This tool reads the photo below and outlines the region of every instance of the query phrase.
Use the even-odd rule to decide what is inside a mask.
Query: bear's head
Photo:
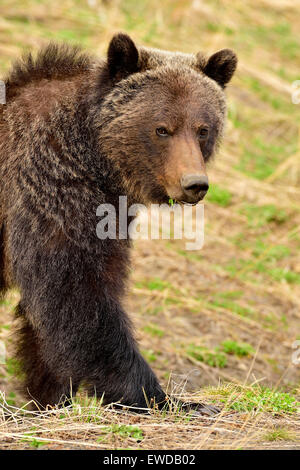
[[[148,203],[165,203],[171,198],[179,202],[194,204],[203,198],[208,188],[208,180],[206,172],[206,164],[214,152],[221,138],[226,114],[226,105],[224,89],[236,69],[237,61],[235,53],[228,49],[224,49],[207,58],[200,53],[196,55],[166,52],[147,48],[138,48],[129,36],[118,33],[109,44],[106,72],[112,86],[104,99],[97,118],[101,152],[119,168],[124,182],[127,194],[137,202]]]

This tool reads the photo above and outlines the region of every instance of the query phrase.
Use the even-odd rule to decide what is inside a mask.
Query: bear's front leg
[[[22,317],[22,328],[19,332],[20,341],[18,353],[26,377],[25,388],[29,398],[33,399],[39,406],[55,405],[61,403],[67,404],[71,396],[75,394],[81,381],[88,385],[89,394],[103,399],[104,404],[115,403],[142,408],[156,405],[160,408],[165,402],[165,396],[154,373],[139,353],[127,323],[124,312],[114,304],[104,305],[94,299],[94,305],[85,304],[86,313],[86,321],[80,321],[80,316],[68,309],[68,301],[61,306],[58,317],[51,320],[50,313],[48,318],[39,324],[32,305],[25,307],[23,299],[18,309],[18,315]],[[91,307],[95,308],[92,319],[88,313]],[[49,309],[54,304],[50,302]]]
[[[29,395],[43,406],[54,405],[75,393],[81,382],[88,385],[90,394],[103,398],[104,403],[118,403],[139,408],[146,408],[150,405],[162,408],[168,405],[168,400],[153,371],[140,354],[131,330],[131,324],[119,301],[122,284],[116,282],[114,271],[120,276],[122,272],[120,261],[114,270],[110,265],[110,272],[102,259],[93,253],[81,249],[69,242],[50,248],[27,239],[21,244],[17,244],[21,252],[16,253],[14,271],[22,295],[19,312],[23,316],[27,326],[23,330],[21,353],[25,372],[27,376],[26,387]],[[182,407],[188,411],[196,408],[200,414],[213,414],[215,409],[196,404],[187,404]],[[31,269],[28,258],[36,269]]]
[[[137,345],[131,331],[131,327],[128,317],[121,307],[118,297],[122,289],[121,282],[117,282],[99,255],[81,249],[66,240],[60,247],[40,245],[27,238],[23,244],[18,244],[18,252],[15,257],[14,274],[21,291],[21,299],[19,314],[24,318],[26,327],[22,331],[22,344],[19,351],[27,378],[26,387],[30,396],[44,406],[48,404],[53,405],[70,393],[72,387],[75,394],[80,382],[88,384],[90,393],[104,398],[104,403],[118,402],[138,407],[147,407],[147,403],[164,403],[165,396],[154,373],[139,353]],[[121,263],[117,263],[117,271],[120,278],[122,272]]]
[[[103,405],[112,403],[133,407],[141,411],[148,407],[177,409],[211,416],[218,412],[217,408],[195,403],[182,403],[165,395],[156,376],[139,352],[135,340],[132,335],[126,314],[115,302],[93,297],[90,292],[88,296],[84,297],[84,290],[72,290],[72,295],[61,297],[58,291],[48,290],[47,295],[43,298],[36,313],[32,304],[24,308],[24,298],[21,302],[18,311],[23,318],[22,341],[19,350],[26,376],[26,390],[30,398],[41,406],[71,403],[70,398],[75,395],[81,381],[88,385],[89,395],[103,399]]]

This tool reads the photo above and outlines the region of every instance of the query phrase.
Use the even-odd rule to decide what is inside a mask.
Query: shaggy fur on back
[[[16,60],[11,69],[9,75],[5,81],[8,100],[12,98],[18,93],[18,89],[25,86],[34,81],[38,81],[44,79],[53,79],[62,80],[67,78],[74,77],[88,71],[91,67],[93,62],[91,57],[86,53],[82,51],[80,47],[72,46],[65,44],[51,43],[38,51],[36,57],[33,57],[32,53],[25,54],[22,59]]]

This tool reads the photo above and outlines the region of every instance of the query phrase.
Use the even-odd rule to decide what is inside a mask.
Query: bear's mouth
[[[182,205],[189,206],[193,206],[197,205],[200,201],[201,200],[194,202],[188,202],[180,200],[177,201],[177,202]]]
[[[193,201],[187,201],[183,199],[175,198],[174,197],[172,198],[169,196],[167,196],[164,201],[166,204],[167,202],[169,206],[172,207],[177,204],[178,204],[181,206],[194,206],[196,205],[203,200],[203,198]]]
[[[200,201],[190,202],[178,199],[172,198],[168,198],[168,203],[170,207],[171,207],[176,204],[178,204],[182,206],[193,206],[197,205]]]

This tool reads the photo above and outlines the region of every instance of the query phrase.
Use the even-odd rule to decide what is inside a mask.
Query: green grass
[[[29,443],[32,448],[37,449],[38,449],[50,443],[46,441],[41,441],[37,439],[33,438]]]
[[[266,256],[262,259],[258,261],[246,259],[237,259],[225,265],[225,269],[233,278],[238,277],[241,279],[248,279],[254,282],[259,282],[257,275],[258,273],[266,277],[270,280],[277,282],[286,282],[289,284],[300,284],[300,274],[287,268],[273,266],[275,258],[268,256],[266,251]],[[222,304],[215,300],[214,304],[222,306]]]
[[[235,300],[240,299],[244,295],[243,291],[237,290],[233,290],[235,291],[224,291],[217,294],[217,297],[220,297],[224,299],[231,300]]]
[[[146,314],[150,316],[156,316],[160,313],[164,311],[164,305],[158,305],[154,307],[148,307],[146,310]]]
[[[244,146],[239,162],[235,167],[237,169],[241,171],[247,175],[260,180],[264,180],[272,174],[280,162],[281,164],[284,159],[284,156],[290,155],[290,150],[286,147],[279,144],[269,143],[265,142],[261,137],[255,137],[254,139],[250,139]]]
[[[253,204],[243,204],[243,205],[239,212],[247,217],[249,226],[257,228],[265,226],[265,224],[275,223],[276,224],[282,224],[287,221],[288,215],[285,210],[277,207],[273,204],[262,205],[260,206]]]
[[[225,340],[227,341],[222,342],[222,347],[223,351],[227,354],[231,354],[235,355],[239,357],[248,356],[255,352],[253,348],[250,344],[246,343],[239,343],[235,341],[231,340]]]
[[[105,427],[101,429],[105,435],[110,434],[115,434],[123,438],[129,438],[133,439],[137,441],[142,441],[144,436],[143,435],[143,431],[138,426],[130,425],[121,425],[113,424],[113,425]],[[101,437],[96,440],[101,441],[105,438],[105,437]]]
[[[252,411],[261,412],[267,412],[273,414],[280,414],[284,413],[289,414],[294,414],[298,412],[300,404],[294,396],[290,394],[265,387],[254,386],[250,387],[243,387],[239,385],[227,384],[217,388],[208,388],[207,393],[211,396],[216,395],[219,402],[226,404],[226,407],[241,412],[248,412]]]
[[[252,308],[243,306],[236,302],[236,301],[224,298],[223,299],[221,295],[216,294],[215,299],[210,302],[210,306],[213,308],[218,309],[216,308],[221,307],[234,313],[243,317],[252,317],[254,316],[254,312]]]
[[[160,352],[156,352],[151,349],[142,349],[141,352],[144,357],[148,362],[152,363],[156,361],[157,361],[157,356],[160,355]]]
[[[276,43],[276,51],[280,54],[282,62],[286,60],[300,60],[300,51],[299,53],[300,43],[299,38],[293,31],[289,22],[287,21],[283,21],[278,18],[274,19],[273,25],[267,25],[257,24],[250,22],[240,30],[240,39],[244,38],[249,40],[255,38],[258,43],[263,44],[265,49],[269,49],[270,51],[274,51],[274,46]]]
[[[273,246],[268,243],[266,243],[260,239],[257,239],[254,246],[252,249],[252,255],[257,258],[263,258],[265,262],[271,263],[275,261],[278,261],[287,257],[289,257],[291,251],[289,247],[285,245],[273,245]]]
[[[192,253],[181,249],[177,249],[176,251],[179,255],[184,257],[189,260],[194,261],[203,261],[203,256],[198,254]]]
[[[183,303],[184,302],[180,299],[179,299],[172,297],[168,296],[168,298],[167,296],[164,302],[167,305],[182,305]]]
[[[252,390],[245,393],[245,396],[241,399],[232,404],[232,408],[238,411],[244,411],[259,410],[272,413],[295,413],[300,405],[296,403],[296,399],[287,393],[277,392],[268,388],[264,388],[266,389],[261,389],[257,392]]]
[[[222,188],[216,184],[214,184],[210,186],[206,197],[209,201],[214,203],[223,207],[227,207],[231,204],[232,196],[232,195],[228,189]]]
[[[163,291],[164,289],[172,287],[171,284],[159,278],[155,278],[150,280],[139,282],[138,282],[135,284],[137,288],[146,288],[150,290],[150,291],[154,290]]]
[[[290,110],[292,104],[287,99],[283,99],[278,93],[276,93],[262,82],[255,78],[248,76],[243,76],[243,80],[247,85],[249,89],[258,95],[261,100],[269,104],[274,110],[286,112]]]
[[[236,129],[247,129],[248,125],[250,125],[250,123],[246,121],[245,116],[241,114],[239,109],[235,103],[234,102],[230,102],[228,106],[228,118]]]
[[[37,429],[34,427],[32,427],[30,432],[26,432],[23,434],[25,434],[24,438],[21,439],[21,442],[28,442],[30,447],[37,450],[48,444],[49,444],[49,442],[42,440],[38,440],[40,439],[34,436],[34,431]]]
[[[269,276],[275,281],[280,282],[286,282],[289,284],[300,284],[300,273],[295,272],[290,270],[286,268],[271,268],[266,271]]]
[[[5,402],[10,406],[15,406],[16,404],[16,394],[14,392],[10,392],[6,397],[5,395]],[[4,399],[4,398],[2,394],[0,394],[0,408],[2,403],[3,405]],[[1,389],[0,391],[1,393]]]
[[[291,431],[285,428],[281,428],[279,427],[267,432],[263,437],[264,440],[272,442],[275,441],[292,441],[296,440],[295,434]]]
[[[144,331],[152,336],[156,337],[160,337],[160,338],[164,336],[165,335],[164,331],[155,324],[151,323],[153,324],[149,324],[144,327],[143,326],[143,331]]]
[[[22,378],[21,366],[19,361],[17,359],[10,357],[9,356],[6,360],[5,369],[6,367],[6,373],[11,376],[16,376],[20,378]]]
[[[12,313],[13,313],[13,312],[15,308],[15,303],[8,299],[1,299],[0,302],[0,306],[4,307]]]
[[[189,344],[186,350],[187,355],[191,357],[212,367],[224,368],[227,364],[227,359],[225,354],[216,348],[213,350],[209,350],[202,346],[198,346],[192,343],[193,344]]]

